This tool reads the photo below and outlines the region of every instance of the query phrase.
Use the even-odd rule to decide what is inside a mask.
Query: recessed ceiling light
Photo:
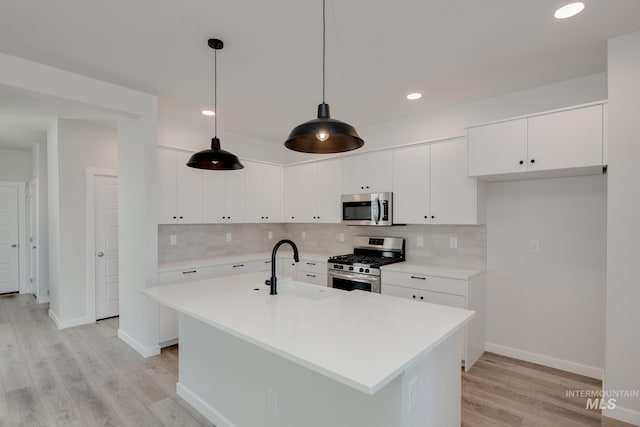
[[[208,116],[214,116],[215,114],[215,112],[210,110],[203,110],[202,113],[203,115]]]
[[[420,93],[411,93],[407,95],[407,99],[412,100],[416,100],[421,98],[422,96],[422,94]]]
[[[580,2],[576,2],[565,5],[556,10],[554,17],[558,19],[565,19],[576,15],[582,11],[585,7],[584,3]]]

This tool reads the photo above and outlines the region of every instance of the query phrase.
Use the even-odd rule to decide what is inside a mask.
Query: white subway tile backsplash
[[[486,226],[413,225],[382,227],[345,226],[341,224],[229,224],[183,225],[159,225],[159,263],[183,260],[240,254],[250,252],[268,252],[279,239],[286,238],[292,239],[297,245],[302,253],[306,251],[316,253],[339,254],[350,253],[353,248],[353,237],[360,235],[405,237],[407,260],[414,263],[437,264],[452,266],[464,266],[485,268],[486,264]],[[449,248],[450,237],[457,237],[458,248]],[[178,245],[170,245],[170,235],[177,235]],[[233,237],[231,242],[226,242],[226,233],[231,233]],[[424,245],[417,247],[418,236],[422,237]],[[304,240],[300,238],[303,231],[307,234]],[[267,238],[269,230],[273,235],[272,239]],[[344,234],[344,241],[340,241],[340,234]]]

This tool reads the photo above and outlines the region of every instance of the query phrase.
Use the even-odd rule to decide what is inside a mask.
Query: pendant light
[[[214,50],[214,136],[211,141],[211,149],[203,150],[192,155],[187,164],[187,166],[200,169],[217,170],[234,170],[244,168],[237,156],[227,151],[221,149],[220,140],[217,136],[217,119],[218,115],[217,104],[217,51],[223,49],[223,42],[218,39],[208,39],[208,46]]]
[[[322,63],[322,102],[318,107],[317,119],[311,120],[294,127],[284,145],[291,150],[309,153],[336,153],[354,150],[363,146],[364,142],[359,136],[354,127],[350,124],[330,118],[329,105],[325,103],[325,73],[326,51],[326,9],[325,0],[323,0],[322,30],[323,38]]]

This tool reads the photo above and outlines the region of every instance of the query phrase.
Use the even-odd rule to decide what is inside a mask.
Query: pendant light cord
[[[214,50],[214,137],[218,138],[217,137],[217,118],[218,114],[217,107],[217,50],[218,49]]]
[[[326,6],[325,4],[326,0],[323,0],[323,7],[322,24],[323,28],[322,32],[323,42],[322,47],[323,45],[322,54],[322,73],[323,77],[322,82],[323,80],[322,93],[322,103],[325,104],[325,74],[326,52],[326,34],[325,36],[326,30]]]

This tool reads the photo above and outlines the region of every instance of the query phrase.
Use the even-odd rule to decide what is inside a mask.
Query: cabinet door
[[[245,207],[247,186],[246,174],[247,174],[245,169],[239,169],[241,170],[223,171],[218,172],[224,175],[225,180],[224,185],[225,194],[224,195],[224,200],[226,215],[226,222],[242,223],[247,221],[246,206]]]
[[[219,171],[206,171],[207,173],[203,174],[203,191],[202,195],[203,203],[203,221],[206,223],[219,223],[226,222],[227,213],[225,203],[226,183],[225,172]]]
[[[262,222],[264,217],[263,210],[263,168],[261,163],[246,161],[244,162],[246,174],[246,190],[245,194],[246,206],[246,221],[253,223]]]
[[[296,280],[304,283],[308,283],[321,286],[327,286],[327,273],[321,273],[301,271],[296,271]]]
[[[477,224],[477,181],[467,176],[467,146],[466,141],[463,138],[441,142],[435,142],[431,144],[431,224]]]
[[[475,127],[468,129],[468,158],[469,163],[468,172],[469,176],[478,176],[517,172],[527,170],[527,119],[518,119],[499,123]]]
[[[295,170],[294,178],[296,181],[294,184],[295,188],[294,193],[294,210],[295,222],[316,222],[317,210],[317,190],[318,186],[317,173],[317,169],[315,163],[308,163],[294,166]]]
[[[177,187],[177,210],[178,218],[180,223],[202,223],[203,217],[203,204],[202,200],[203,178],[203,171],[199,169],[189,168],[186,164],[193,153],[181,151],[176,151]]]
[[[370,193],[371,191],[366,188],[366,169],[367,165],[366,160],[366,154],[356,155],[344,157],[342,160],[343,178],[343,184],[342,186],[343,194],[351,194]]]
[[[407,299],[419,299],[420,291],[415,289],[404,287],[392,285],[388,285],[383,283],[381,286],[381,294],[386,295],[394,296]]]
[[[263,212],[266,222],[281,222],[283,217],[283,170],[282,166],[263,164],[263,191],[262,195],[263,199]]]
[[[403,224],[424,224],[430,222],[430,215],[429,196],[431,184],[430,163],[430,144],[422,144],[394,149],[392,154],[393,158],[393,217],[394,223]]]
[[[601,104],[587,107],[536,116],[529,118],[528,126],[529,144],[528,155],[528,170],[542,170],[559,169],[603,165],[603,108]]]
[[[157,168],[159,191],[159,218],[158,220],[160,224],[169,224],[177,222],[177,187],[176,150],[160,147],[157,152],[158,158],[158,164]]]
[[[284,194],[283,211],[284,221],[289,222],[296,222],[295,213],[295,203],[296,193],[298,186],[297,181],[299,173],[297,166],[286,166],[283,171],[284,179]]]
[[[316,164],[317,170],[317,221],[324,223],[341,223],[341,206],[342,184],[342,163],[341,159],[332,159],[319,162]]]
[[[462,296],[436,292],[426,291],[420,291],[420,296],[423,301],[436,304],[459,308],[466,308],[466,298]]]
[[[393,188],[393,169],[392,150],[382,150],[366,154],[366,193],[383,192],[391,192]]]

